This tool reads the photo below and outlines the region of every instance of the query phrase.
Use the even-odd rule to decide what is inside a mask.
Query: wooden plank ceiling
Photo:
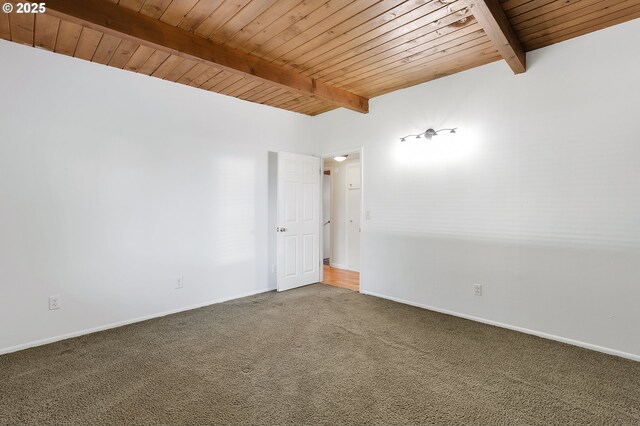
[[[240,55],[250,60],[244,72],[171,49],[161,48],[145,39],[146,34],[133,37],[49,10],[44,14],[0,13],[0,37],[6,39],[78,58],[308,115],[316,115],[343,105],[366,113],[366,99],[505,58],[515,72],[524,72],[524,54],[518,62],[518,50],[531,51],[640,16],[640,0],[372,0],[84,0],[87,5],[111,2],[107,7],[126,8],[125,15],[159,21],[158,35],[169,34],[162,29],[169,25],[197,38],[194,44],[207,43],[220,48],[223,55]],[[67,0],[51,0],[54,6]],[[289,87],[291,78],[297,82]]]

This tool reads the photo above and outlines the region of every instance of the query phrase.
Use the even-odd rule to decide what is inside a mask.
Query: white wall
[[[35,341],[264,290],[273,282],[267,259],[267,201],[268,151],[311,152],[310,143],[306,138],[310,117],[250,103],[0,40],[0,292],[0,353]],[[48,311],[48,295],[61,294],[62,310]],[[184,290],[175,290],[175,280],[180,275],[184,277]]]
[[[515,77],[503,61],[374,99],[368,115],[355,115],[341,109],[319,116],[310,124],[323,153],[360,145],[364,145],[364,211],[370,210],[371,220],[365,222],[362,255],[362,290],[371,293],[567,339],[640,358],[640,141],[637,130],[640,95],[638,87],[640,19],[528,54],[529,71]],[[400,143],[398,137],[431,128],[460,127],[457,137],[439,137],[428,143],[423,140]],[[472,283],[483,284],[483,297],[472,296]]]

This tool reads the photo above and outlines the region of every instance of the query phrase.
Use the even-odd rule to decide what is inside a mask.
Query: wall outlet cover
[[[474,284],[473,287],[473,294],[476,296],[482,296],[482,285],[478,284]]]
[[[60,309],[61,305],[60,307],[61,302],[60,295],[51,295],[53,296],[49,296],[49,310],[53,310]]]

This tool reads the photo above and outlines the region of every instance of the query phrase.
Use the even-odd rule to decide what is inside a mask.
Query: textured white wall
[[[637,130],[640,95],[638,86],[640,19],[528,54],[529,70],[515,77],[503,61],[371,100],[371,113],[361,116],[340,109],[317,117],[311,124],[322,152],[336,151],[360,144],[364,145],[364,211],[370,210],[371,220],[365,221],[361,271],[363,291],[581,342],[602,349],[640,356],[640,181],[640,141]],[[428,143],[423,140],[400,143],[398,137],[432,127],[460,127],[457,137],[441,136]],[[472,293],[473,283],[483,284],[484,296],[475,298]]]
[[[309,117],[250,103],[0,40],[0,291],[0,352],[28,343],[266,289],[273,282],[267,254],[267,202],[268,150],[310,152],[310,145],[305,136]],[[61,294],[62,310],[48,311],[48,295]],[[185,289],[175,290],[175,280],[182,274]]]

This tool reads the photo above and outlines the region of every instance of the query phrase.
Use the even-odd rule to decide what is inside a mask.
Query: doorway
[[[354,291],[360,291],[360,263],[362,196],[362,167],[360,150],[323,156],[322,195],[322,224],[323,284],[344,288]]]

